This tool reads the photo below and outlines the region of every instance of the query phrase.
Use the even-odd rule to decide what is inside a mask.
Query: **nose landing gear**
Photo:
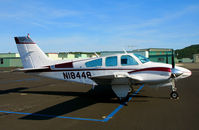
[[[179,99],[179,96],[177,92],[175,91],[173,91],[173,93],[172,91],[170,95],[171,99]]]
[[[176,86],[175,81],[174,77],[173,79],[172,77],[172,87],[171,85],[172,89],[171,87],[172,91],[170,95],[171,99],[179,99],[179,95],[178,95]]]

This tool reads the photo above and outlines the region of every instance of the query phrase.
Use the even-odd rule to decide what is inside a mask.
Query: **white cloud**
[[[134,38],[130,38],[112,37],[104,38],[88,36],[79,35],[77,36],[72,35],[74,36],[62,37],[55,37],[41,38],[37,39],[37,40],[39,44],[43,48],[45,48],[45,51],[50,52],[56,52],[63,51],[67,52],[74,51],[90,51],[95,52],[93,51],[118,50],[126,49],[128,50],[133,48],[128,47],[133,45],[135,47],[132,49],[143,48],[150,47],[150,45],[155,45],[158,41],[147,39],[149,40],[138,39]]]
[[[22,22],[26,24],[31,24],[38,27],[42,27],[44,29],[48,29],[49,27],[49,25],[67,27],[71,27],[80,26],[80,24],[69,22],[65,20],[59,20],[58,22],[57,18],[77,17],[81,16],[81,12],[75,10],[61,9],[57,7],[51,7],[45,4],[40,2],[28,1],[29,2],[24,2],[16,4],[16,7],[12,7],[12,6],[6,9],[0,9],[0,19],[3,21],[10,20],[14,20],[16,24],[17,23],[21,23]],[[12,11],[10,11],[10,8],[12,8]]]
[[[195,37],[199,33],[191,32],[186,33],[180,32],[180,33],[175,30],[171,30],[169,33],[161,30],[166,28],[162,26],[166,24],[182,17],[199,11],[199,5],[190,5],[182,9],[175,12],[167,10],[167,13],[163,14],[159,17],[155,17],[151,16],[147,20],[143,20],[142,16],[140,16],[140,20],[136,20],[136,22],[129,24],[131,22],[119,22],[112,20],[116,17],[121,17],[112,15],[114,9],[112,8],[112,13],[105,13],[106,11],[96,11],[96,9],[93,9],[87,12],[85,11],[81,11],[76,8],[71,9],[55,7],[51,7],[47,4],[40,2],[31,1],[32,3],[28,2],[24,2],[16,6],[13,10],[9,11],[12,7],[11,7],[6,10],[0,9],[0,18],[2,22],[7,19],[15,21],[13,23],[29,24],[34,25],[30,27],[32,28],[36,27],[38,32],[38,28],[42,28],[42,33],[54,30],[62,30],[59,32],[64,32],[64,30],[69,28],[72,30],[74,29],[74,33],[69,36],[65,37],[58,37],[57,31],[54,38],[49,38],[47,35],[43,38],[37,39],[39,43],[50,51],[56,51],[55,48],[59,51],[81,51],[116,50],[122,50],[122,48],[126,48],[130,45],[134,45],[138,48],[159,47],[167,45],[168,39],[174,39],[176,43],[180,43],[181,41],[176,39],[190,38]],[[170,28],[177,25],[169,24]],[[81,29],[76,30],[77,27]],[[83,35],[75,35],[77,34],[81,34]],[[66,30],[67,34],[69,32]],[[57,48],[54,46],[58,46]],[[86,33],[85,35],[82,34]]]
[[[190,14],[195,12],[199,12],[199,5],[190,5],[186,7],[181,10],[179,10],[175,12],[168,11],[168,13],[163,15],[162,17],[152,18],[151,18],[147,20],[143,20],[145,21],[141,20],[139,23],[129,24],[122,24],[112,27],[113,28],[109,30],[122,31],[129,30],[133,30],[138,29],[136,30],[144,29],[148,27],[155,27],[159,26],[164,23],[171,21],[175,19],[177,19],[185,15]]]
[[[51,12],[48,13],[53,17],[61,17],[74,16],[80,15],[81,13],[77,11],[71,10],[62,9],[56,10],[58,9],[52,9]]]

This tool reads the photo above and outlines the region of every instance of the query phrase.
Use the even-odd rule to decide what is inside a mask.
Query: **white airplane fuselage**
[[[117,55],[113,55],[118,57],[118,61],[116,62],[120,63],[116,66],[110,67],[106,67],[105,62],[106,57],[112,57],[110,56],[103,57],[88,59],[83,60],[79,60],[72,62],[59,64],[50,66],[48,70],[45,71],[47,72],[41,72],[37,73],[38,75],[46,77],[51,78],[73,82],[84,83],[82,84],[98,85],[90,78],[105,75],[114,75],[116,79],[117,74],[124,74],[124,76],[135,77],[135,76],[140,78],[142,82],[143,83],[151,85],[156,84],[166,83],[170,82],[171,70],[171,65],[169,64],[159,63],[148,61],[150,62],[145,63],[141,63],[137,57],[132,54],[115,54]],[[136,61],[137,59],[138,65],[121,66],[120,61],[120,57],[123,55],[129,55],[133,57],[134,57]],[[102,66],[98,67],[86,67],[85,64],[86,62],[91,61],[97,59],[99,59],[102,58]],[[175,67],[183,73],[180,77],[176,77],[176,79],[180,79],[188,77],[191,75],[191,71],[185,68],[176,66],[178,67]],[[69,64],[73,64],[73,68],[64,68],[64,65],[68,66],[66,65]],[[161,84],[164,85],[166,84]]]
[[[20,69],[20,71],[46,77],[51,78],[72,82],[76,82],[85,84],[89,84],[94,86],[99,85],[104,86],[108,85],[111,86],[116,95],[121,98],[126,97],[131,86],[138,84],[146,84],[146,85],[159,87],[166,86],[172,86],[172,91],[174,92],[176,91],[175,82],[176,80],[188,77],[191,75],[191,71],[185,68],[175,66],[174,64],[157,63],[149,61],[148,59],[140,55],[131,53],[118,54],[101,57],[77,60],[57,61],[50,60],[40,48],[32,40],[29,36],[27,37],[15,37],[16,42],[18,50],[20,54],[24,69]],[[174,93],[174,98],[176,93]]]

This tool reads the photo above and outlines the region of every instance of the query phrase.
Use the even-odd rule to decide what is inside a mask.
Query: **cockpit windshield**
[[[145,63],[151,61],[149,59],[139,54],[133,54],[143,63]]]

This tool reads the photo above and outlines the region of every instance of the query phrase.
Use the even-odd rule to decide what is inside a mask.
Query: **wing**
[[[131,75],[131,77],[128,73],[124,72],[118,72],[116,73],[115,73],[111,75],[101,75],[93,76],[91,79],[95,81],[98,85],[105,85],[120,84],[129,84],[129,82],[132,83],[132,84],[135,83],[142,83],[143,81],[142,77],[136,76]],[[126,82],[127,80],[128,82]]]
[[[101,75],[95,76],[90,79],[94,80],[98,85],[104,86],[108,85],[110,86],[111,84],[112,89],[117,96],[117,97],[121,98],[125,98],[128,94],[129,90],[131,90],[131,85],[137,83],[142,83],[142,78],[137,76],[130,76],[128,73],[124,72],[118,72],[111,75]]]

